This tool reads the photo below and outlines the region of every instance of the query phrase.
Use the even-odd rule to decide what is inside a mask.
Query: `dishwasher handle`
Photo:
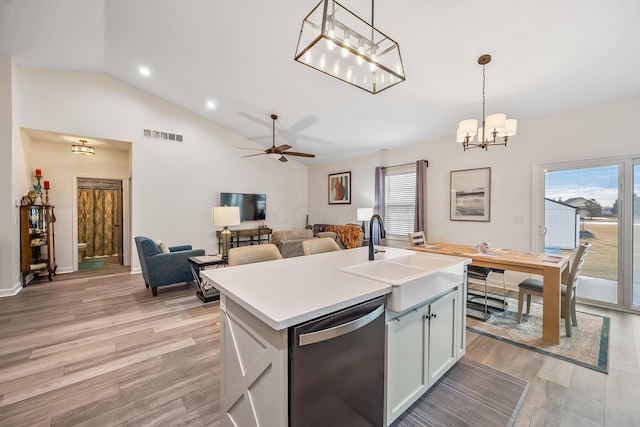
[[[365,326],[377,318],[384,313],[384,304],[381,305],[369,313],[359,318],[343,324],[318,331],[299,335],[299,345],[300,347],[332,339],[354,331]]]

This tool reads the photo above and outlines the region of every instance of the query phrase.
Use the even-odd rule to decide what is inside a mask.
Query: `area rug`
[[[552,344],[542,340],[542,304],[532,303],[530,315],[523,313],[522,324],[517,324],[517,299],[507,298],[508,306],[506,313],[496,311],[486,323],[472,318],[467,317],[467,329],[474,332],[499,339],[506,342],[585,367],[608,374],[608,358],[610,318],[577,311],[578,327],[573,326],[571,338],[566,336],[564,318],[560,323],[560,344]]]
[[[78,264],[78,270],[84,270],[96,268],[100,268],[104,266],[104,258],[85,258],[83,261]]]
[[[392,427],[443,426],[512,426],[529,389],[528,382],[468,359],[463,358],[427,392],[404,413],[393,422]]]

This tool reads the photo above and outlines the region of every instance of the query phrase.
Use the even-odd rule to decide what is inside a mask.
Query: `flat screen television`
[[[238,206],[240,211],[240,217],[241,221],[266,220],[266,194],[225,193],[221,191],[220,196],[220,206]]]

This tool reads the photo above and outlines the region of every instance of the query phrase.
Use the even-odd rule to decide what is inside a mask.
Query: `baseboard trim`
[[[8,297],[17,295],[22,289],[22,284],[19,282],[9,289],[0,289],[0,298],[4,297]]]
[[[138,268],[131,268],[131,273],[129,274],[140,274],[141,272],[141,267],[136,267]]]

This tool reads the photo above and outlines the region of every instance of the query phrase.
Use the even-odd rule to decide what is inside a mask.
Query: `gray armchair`
[[[153,297],[157,296],[157,287],[178,283],[188,282],[194,280],[187,258],[193,256],[201,256],[205,255],[204,249],[192,249],[192,245],[184,245],[169,247],[169,253],[162,253],[159,247],[152,239],[142,236],[136,236],[135,240],[144,280],[147,288],[151,288]]]

